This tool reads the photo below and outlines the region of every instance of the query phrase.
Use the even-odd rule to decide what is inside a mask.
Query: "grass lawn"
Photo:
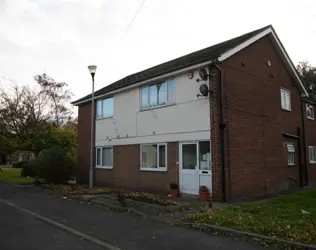
[[[309,190],[268,200],[257,202],[253,202],[243,206],[233,206],[226,208],[218,209],[208,213],[189,215],[184,218],[184,222],[207,223],[214,225],[242,230],[279,238],[291,241],[299,242],[303,243],[316,244],[316,190]],[[301,209],[310,212],[310,214],[302,214]]]
[[[34,179],[30,178],[21,177],[21,169],[15,168],[2,168],[2,165],[1,167],[3,172],[0,172],[0,181],[2,181],[19,184],[32,184]]]

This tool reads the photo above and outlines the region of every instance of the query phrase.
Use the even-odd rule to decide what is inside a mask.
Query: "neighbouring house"
[[[27,151],[17,150],[19,151],[16,151],[9,156],[9,158],[11,159],[11,163],[12,162],[29,161],[35,158],[34,153]]]
[[[128,76],[109,85],[95,92],[95,127],[93,163],[95,184],[123,188],[160,192],[168,192],[170,183],[175,182],[179,184],[181,193],[198,194],[199,186],[204,185],[208,187],[214,200],[223,201],[275,194],[308,185],[316,180],[316,137],[314,115],[315,102],[311,100],[299,77],[291,60],[272,26],[268,26],[243,35]],[[78,128],[78,181],[87,183],[89,178],[90,144],[91,94],[72,103],[79,107]],[[313,106],[312,112],[307,118],[306,111],[309,104]]]

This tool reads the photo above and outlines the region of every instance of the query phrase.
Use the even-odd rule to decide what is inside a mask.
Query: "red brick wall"
[[[90,157],[90,144],[91,146],[90,140],[91,110],[91,103],[88,103],[78,107],[78,138],[77,161],[77,182],[79,183],[83,183],[88,184],[89,180]],[[93,157],[94,162],[95,161],[95,157]]]
[[[226,172],[230,166],[231,194],[233,199],[249,196],[259,196],[284,191],[299,186],[299,165],[292,167],[287,166],[287,154],[286,149],[283,145],[284,142],[294,142],[296,149],[295,159],[298,164],[298,148],[295,140],[283,137],[282,132],[296,135],[296,127],[301,127],[300,104],[300,93],[284,64],[268,36],[266,36],[223,62],[221,66],[223,70],[225,95],[224,101],[225,111],[224,117],[229,122],[225,131],[226,153]],[[281,86],[291,91],[292,107],[292,112],[281,110],[280,90]],[[290,177],[294,177],[297,181],[290,181]],[[268,60],[272,63],[270,68],[267,64]]]
[[[220,102],[219,98],[220,94],[219,87],[220,79],[220,75],[216,69],[210,67],[209,71],[210,70],[212,77],[209,82],[210,90],[214,93],[210,95],[210,106],[211,128],[211,146],[212,168],[212,199],[215,201],[223,201],[223,195],[221,183],[222,183],[221,176],[221,164],[220,159],[221,161],[220,150],[220,130],[219,126],[220,122]]]
[[[178,182],[178,167],[177,163],[178,159],[178,143],[172,142],[167,144],[167,157],[168,163],[166,172],[140,171],[140,145],[122,145],[113,147],[113,169],[106,169],[96,168],[96,185],[103,185],[111,187],[125,188],[132,190],[139,190],[159,192],[167,192],[170,190],[169,186],[171,182]]]
[[[316,146],[316,120],[311,120],[307,118],[306,113],[306,102],[304,105],[304,122],[305,128],[306,148],[307,167],[309,183],[311,185],[315,185],[316,183],[316,164],[314,163],[310,163],[309,158],[309,151],[308,147],[311,146]],[[314,107],[314,112],[316,109],[316,105],[310,103],[308,103]]]

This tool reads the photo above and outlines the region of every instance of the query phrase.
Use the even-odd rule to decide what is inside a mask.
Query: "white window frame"
[[[306,104],[306,115],[308,119],[312,120],[316,119],[315,118],[314,106],[309,104]]]
[[[307,147],[309,148],[309,162],[315,164],[316,163],[316,146],[311,146]],[[315,158],[313,159],[312,160],[312,156],[311,152],[314,151],[313,153],[314,153]]]
[[[113,147],[111,146],[99,146],[101,147],[96,147],[96,153],[95,155],[96,159],[96,163],[95,161],[96,168],[109,169],[113,169]],[[112,149],[112,166],[103,166],[102,163],[102,149],[104,148],[108,148]],[[98,166],[97,161],[97,152],[98,148],[101,152],[100,155],[100,163]]]
[[[95,105],[96,109],[95,111],[96,113],[96,119],[100,119],[109,118],[113,117],[114,113],[114,96],[110,96],[112,97],[109,97],[101,99],[96,100],[96,107]],[[103,101],[108,100],[106,99],[110,99],[112,98],[113,100],[113,106],[112,115],[107,116],[103,116]],[[98,109],[98,105],[99,101],[101,104],[101,116],[98,116],[97,107]]]
[[[291,166],[295,165],[295,148],[293,144],[289,143],[285,146],[287,146],[287,161],[289,166]],[[292,155],[293,157],[293,162],[289,162],[289,156]]]
[[[153,84],[140,87],[139,91],[140,95],[140,99],[139,97],[140,103],[140,110],[146,110],[153,109],[166,106],[175,104],[176,102],[176,97],[175,99],[176,93],[175,79],[174,78],[170,78],[170,79]],[[150,87],[159,84],[164,84],[162,83],[166,83],[166,104],[158,104],[159,100],[158,99],[158,94],[157,97],[157,105],[155,106],[150,107],[149,105],[150,101]],[[169,102],[168,95],[168,85],[169,81],[173,81],[174,89],[174,94],[172,99],[174,100],[170,101]],[[145,89],[143,88],[147,88],[147,97],[148,107],[142,107],[142,89]]]
[[[168,152],[167,143],[148,143],[144,144],[141,144],[140,147],[140,170],[143,171],[155,171],[162,172],[160,171],[166,172],[168,168],[167,169],[168,156]],[[145,145],[156,145],[157,147],[157,152],[156,150],[157,156],[157,168],[143,168],[142,165],[142,160],[143,146],[147,146]],[[165,146],[165,151],[166,149],[165,156],[165,167],[159,167],[160,165],[159,158],[159,147],[161,146]],[[148,157],[147,158],[148,160]]]
[[[281,107],[283,110],[292,111],[291,106],[291,91],[287,90],[288,89],[281,88],[280,91],[281,103]],[[288,97],[289,99],[289,107],[287,107],[286,102],[286,98]]]

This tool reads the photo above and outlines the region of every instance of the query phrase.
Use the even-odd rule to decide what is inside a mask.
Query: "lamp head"
[[[97,66],[95,65],[92,65],[88,66],[89,71],[92,76],[94,76],[96,72]]]

